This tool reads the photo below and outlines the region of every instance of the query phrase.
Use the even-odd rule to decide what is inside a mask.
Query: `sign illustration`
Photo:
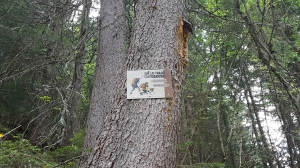
[[[171,79],[171,71],[168,69],[161,69],[159,70],[143,70],[131,71],[127,71],[127,99],[134,99],[153,98],[172,98],[173,96],[173,91]]]

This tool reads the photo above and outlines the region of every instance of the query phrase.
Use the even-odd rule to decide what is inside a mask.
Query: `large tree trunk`
[[[126,95],[126,71],[118,82],[117,93],[114,98],[114,105],[109,112],[105,120],[104,125],[102,130],[94,133],[99,134],[96,146],[90,155],[87,163],[84,167],[152,167],[176,167],[176,155],[180,124],[180,106],[182,82],[184,74],[183,69],[184,64],[178,58],[187,56],[186,32],[183,28],[184,22],[182,21],[184,1],[180,0],[176,0],[170,1],[166,0],[156,1],[140,0],[137,4],[136,9],[136,17],[133,36],[126,65],[127,70],[151,70],[167,68],[171,70],[172,76],[172,83],[174,90],[174,94],[172,99],[143,99],[127,100]],[[106,94],[106,92],[98,93],[99,94]],[[96,94],[96,88],[93,93]]]
[[[102,0],[101,3],[100,17],[99,21],[100,31],[98,54],[94,80],[94,87],[92,93],[91,101],[90,110],[87,121],[87,126],[85,142],[84,149],[84,153],[95,147],[96,137],[98,136],[106,115],[108,111],[112,108],[112,104],[114,95],[116,94],[117,82],[122,75],[122,70],[126,62],[125,51],[125,11],[124,2],[119,0]]]

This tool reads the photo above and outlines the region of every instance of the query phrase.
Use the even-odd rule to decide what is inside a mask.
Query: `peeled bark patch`
[[[190,23],[183,19],[180,19],[180,22],[177,35],[178,35],[178,53],[180,61],[179,63],[182,63],[183,67],[185,67],[187,66],[189,61],[188,56],[188,41],[189,33],[192,33],[192,28]]]

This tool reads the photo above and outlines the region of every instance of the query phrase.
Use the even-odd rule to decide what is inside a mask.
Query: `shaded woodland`
[[[144,9],[142,4],[147,1],[127,0],[121,2],[114,14],[109,12],[117,8],[108,8],[118,4],[113,1],[101,1],[95,0],[1,0],[0,6],[0,167],[78,167],[84,167],[83,158],[87,157],[101,140],[100,131],[92,123],[96,123],[105,127],[110,124],[104,121],[112,118],[107,111],[114,107],[109,104],[119,93],[117,82],[122,78],[121,70],[126,60],[135,60],[143,62],[142,52],[149,46],[146,39],[138,38],[138,23]],[[180,130],[176,130],[177,155],[171,156],[176,159],[177,167],[186,168],[269,168],[281,168],[285,167],[298,168],[300,164],[300,99],[299,95],[300,81],[300,0],[187,0],[177,9],[186,11],[183,17],[193,26],[193,32],[189,37],[189,64],[184,68],[183,87],[175,107],[181,115],[173,116],[175,124],[180,124]],[[152,2],[151,11],[156,12],[164,11],[163,4]],[[116,17],[111,24],[109,20],[103,21],[106,12]],[[104,56],[117,54],[119,61],[112,61]],[[103,105],[103,115],[93,112],[99,105]],[[111,83],[102,84],[106,74],[110,75]],[[144,68],[156,68],[155,61]],[[132,64],[131,68],[141,68],[139,64]],[[152,100],[164,104],[172,101]],[[134,50],[140,40],[142,47]],[[139,58],[131,54],[137,50]],[[107,87],[117,88],[114,90],[102,89]],[[113,30],[124,34],[113,34]],[[99,142],[95,142],[96,137],[100,137]],[[178,59],[177,54],[171,61]],[[124,103],[129,107],[134,105]],[[176,167],[175,164],[168,167]]]

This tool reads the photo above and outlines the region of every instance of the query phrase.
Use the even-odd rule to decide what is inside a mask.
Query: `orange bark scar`
[[[184,25],[189,23],[185,23],[185,21],[181,19],[180,22],[177,35],[178,37],[178,53],[181,64],[182,62],[183,67],[185,67],[187,66],[189,62],[188,55],[188,39],[190,31],[189,29],[185,28],[186,26]]]

